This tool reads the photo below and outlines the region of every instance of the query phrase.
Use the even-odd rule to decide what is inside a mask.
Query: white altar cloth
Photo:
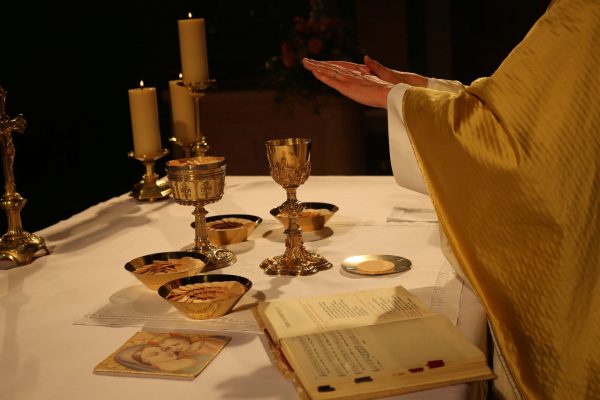
[[[284,253],[283,227],[268,211],[285,200],[285,191],[268,176],[227,176],[223,200],[206,206],[210,215],[235,213],[258,215],[264,220],[247,242],[229,246],[239,258],[235,265],[211,272],[246,276],[253,282],[252,290],[225,320],[204,323],[183,318],[123,268],[126,262],[141,255],[190,247],[194,238],[192,207],[179,205],[171,199],[153,203],[138,202],[126,194],[103,202],[37,233],[45,239],[52,252],[29,265],[0,271],[0,399],[140,399],[201,397],[207,399],[295,399],[296,395],[293,387],[271,363],[264,339],[254,326],[248,310],[256,301],[288,297],[300,297],[401,285],[412,291],[435,310],[449,316],[468,339],[481,347],[485,338],[485,313],[473,293],[457,279],[440,251],[437,225],[434,218],[422,218],[431,205],[427,196],[398,187],[391,176],[312,176],[298,190],[298,200],[334,203],[340,208],[323,231],[304,234],[306,248],[321,254],[333,264],[333,268],[310,276],[266,276],[258,266],[264,258]],[[218,331],[234,339],[194,381],[105,376],[92,374],[94,366],[115,350],[137,331],[143,329]],[[413,261],[411,270],[403,273],[368,277],[347,273],[339,266],[344,258],[359,254],[389,254],[403,256]],[[465,399],[469,397],[469,385],[457,385],[396,397],[400,399]],[[406,211],[399,220],[390,217],[399,210],[419,210],[414,221]]]

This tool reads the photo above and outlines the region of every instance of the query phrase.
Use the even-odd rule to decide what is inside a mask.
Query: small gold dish
[[[403,257],[392,255],[359,255],[346,258],[341,264],[343,269],[348,272],[361,275],[384,275],[397,273],[407,271],[411,269],[411,261]]]
[[[250,235],[262,221],[262,218],[253,215],[241,214],[227,214],[225,215],[218,215],[206,217],[206,222],[208,238],[211,243],[217,245],[225,245],[243,242],[247,240]],[[192,228],[195,228],[195,222],[191,223]]]
[[[252,287],[252,283],[249,279],[236,275],[217,274],[213,275],[200,275],[174,280],[162,285],[158,290],[158,294],[182,313],[189,318],[199,320],[217,318],[229,313],[248,290]]]
[[[203,254],[192,252],[164,252],[141,256],[130,261],[125,264],[125,269],[128,271],[147,287],[152,290],[156,290],[162,285],[170,281],[177,279],[196,275],[206,267],[207,259]]]
[[[321,230],[328,221],[339,209],[338,207],[332,204],[319,202],[301,202],[305,209],[299,215],[298,222],[303,231],[307,232]],[[277,218],[286,228],[288,224],[288,218],[287,214],[279,212],[279,206],[270,210],[270,214]]]

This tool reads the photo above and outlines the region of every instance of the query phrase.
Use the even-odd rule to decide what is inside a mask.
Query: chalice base
[[[28,232],[23,232],[22,234],[14,235],[6,234],[0,238],[0,259],[9,259],[17,265],[20,266],[29,264],[36,258],[45,255],[49,255],[50,253],[45,243],[44,239]]]
[[[192,246],[183,250],[190,251],[202,254],[207,257],[207,269],[211,270],[226,267],[234,264],[237,260],[236,255],[231,251],[225,248],[210,245],[200,248],[195,247],[197,246]]]
[[[169,181],[165,180],[157,180],[155,184],[149,185],[143,180],[134,185],[131,192],[131,196],[138,200],[151,202],[168,198],[171,195],[172,189]]]
[[[280,256],[271,257],[266,259],[261,262],[260,266],[266,274],[273,275],[293,275],[297,276],[304,275],[311,275],[323,270],[331,268],[332,264],[320,255],[307,251],[302,245],[298,250],[293,252],[289,251]]]

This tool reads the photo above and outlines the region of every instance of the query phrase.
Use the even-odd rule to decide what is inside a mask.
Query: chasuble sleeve
[[[427,190],[413,150],[407,134],[402,112],[402,108],[405,92],[411,86],[404,84],[398,84],[393,87],[388,96],[387,102],[388,118],[388,133],[389,151],[392,169],[394,177],[398,185],[420,193],[427,194]],[[428,88],[453,93],[457,93],[465,89],[464,85],[458,81],[448,80],[433,78],[428,78]]]
[[[390,92],[388,96],[388,129],[390,158],[394,177],[398,185],[423,194],[428,194],[426,186],[407,133],[402,111],[405,93],[410,86],[405,84],[397,84]],[[469,285],[468,280],[453,253],[447,238],[442,229],[439,230],[441,249],[446,258],[456,272],[465,283]],[[428,78],[428,88],[456,94],[465,89],[464,85],[458,81],[445,80],[434,78]]]
[[[526,398],[563,399],[595,398],[600,388],[600,221],[600,95],[600,40],[600,1],[562,0],[555,2],[490,77],[479,79],[457,94],[420,88],[409,88],[404,95],[403,114],[409,138],[440,221],[459,263],[486,308],[494,336],[521,395]]]
[[[388,96],[388,105],[387,109],[388,123],[388,136],[390,160],[393,174],[395,180],[398,185],[420,193],[427,194],[427,190],[417,163],[413,149],[407,134],[402,114],[402,106],[405,92],[411,86],[404,84],[398,84],[393,87]]]

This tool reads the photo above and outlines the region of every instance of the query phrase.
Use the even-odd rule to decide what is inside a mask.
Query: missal
[[[213,360],[232,338],[228,336],[192,334],[193,333],[163,333],[140,331],[127,340],[123,345],[94,368],[94,373],[100,374],[170,378],[193,379]]]
[[[329,399],[368,399],[414,392],[453,384],[494,379],[483,352],[467,340],[447,317],[433,312],[415,296],[401,286],[395,287],[306,298],[277,300],[259,303],[256,312],[257,319],[269,339],[275,364],[291,379],[300,393],[314,400]]]

